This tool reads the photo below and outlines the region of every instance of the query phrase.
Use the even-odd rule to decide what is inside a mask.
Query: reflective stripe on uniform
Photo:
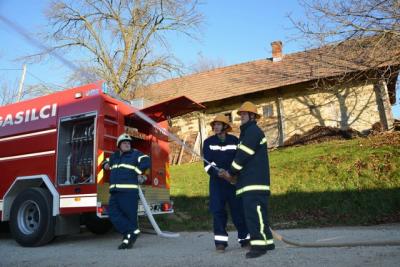
[[[267,142],[267,139],[264,137],[261,141],[260,143],[261,145]]]
[[[223,151],[230,150],[236,150],[237,148],[237,146],[235,145],[217,146],[219,145],[211,145],[209,146],[210,150],[219,150]]]
[[[238,195],[244,192],[251,191],[269,191],[270,189],[270,187],[266,185],[249,185],[251,186],[246,186],[238,190],[236,190],[236,195]]]
[[[138,230],[137,228],[133,233],[133,234],[138,235],[140,232],[139,228]],[[131,238],[131,234],[127,234],[127,238]]]
[[[248,233],[246,237],[247,238],[241,239],[238,238],[238,242],[245,241],[245,240],[249,240],[250,239],[250,235]]]
[[[239,144],[238,147],[239,149],[245,152],[250,155],[254,155],[255,154],[254,150],[253,150],[250,148],[242,144]]]
[[[216,166],[216,163],[214,162],[212,162],[204,168],[207,173],[208,171],[211,167],[212,166]]]
[[[138,187],[138,185],[134,184],[113,184],[108,187],[111,189],[115,188],[126,189],[137,189]]]
[[[147,155],[143,155],[139,157],[138,156],[138,161],[140,164],[141,159],[146,157],[150,157]]]
[[[274,242],[271,238],[271,240],[251,240],[250,243],[253,247],[255,245],[264,246],[274,244]]]
[[[232,167],[233,167],[238,170],[241,170],[243,167],[238,164],[234,161],[232,163]]]
[[[136,171],[136,173],[141,174],[143,173],[136,167],[136,166],[128,164],[114,164],[114,165],[110,167],[110,169],[123,168],[124,168]]]
[[[215,235],[214,239],[216,240],[214,241],[221,241],[228,242],[228,236]]]
[[[259,219],[260,227],[260,234],[263,236],[264,240],[267,240],[266,236],[264,232],[264,224],[262,215],[261,210],[261,206],[259,205],[257,205],[257,211]]]

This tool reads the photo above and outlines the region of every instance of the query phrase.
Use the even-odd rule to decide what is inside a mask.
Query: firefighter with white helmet
[[[103,168],[106,170],[111,170],[110,177],[110,189],[109,212],[109,217],[116,230],[123,235],[123,240],[117,249],[127,249],[132,248],[140,232],[137,222],[138,196],[138,186],[142,174],[146,172],[150,167],[150,157],[135,149],[132,149],[132,139],[128,134],[124,133],[118,137],[117,142],[118,151],[112,154],[111,157],[103,162]]]
[[[220,170],[219,175],[228,180],[232,180],[234,176],[237,176],[236,191],[236,195],[242,198],[244,209],[246,224],[250,234],[250,243],[251,247],[250,251],[246,254],[246,258],[253,258],[258,257],[275,248],[274,241],[269,227],[267,213],[270,191],[270,182],[269,163],[267,149],[267,142],[264,133],[257,125],[257,121],[261,116],[257,113],[257,108],[252,102],[245,102],[238,110],[241,120],[240,133],[238,149],[231,166],[228,171]]]
[[[216,247],[217,252],[224,252],[228,244],[228,234],[226,230],[227,220],[226,203],[229,207],[233,222],[238,231],[238,240],[242,246],[248,246],[249,239],[247,230],[244,219],[243,206],[240,199],[236,198],[235,193],[235,186],[218,176],[218,171],[212,165],[225,169],[229,168],[236,153],[238,141],[237,137],[227,133],[232,129],[227,117],[221,114],[215,117],[210,124],[213,130],[214,134],[205,140],[203,148],[203,152],[204,158],[210,163],[204,163],[205,170],[210,176],[209,196],[210,195],[209,207],[213,217],[214,242]]]

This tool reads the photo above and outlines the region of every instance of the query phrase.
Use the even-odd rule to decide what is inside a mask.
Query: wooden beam
[[[282,97],[278,97],[276,102],[278,119],[278,136],[279,134],[278,144],[279,146],[283,146],[284,145],[285,135],[285,119],[283,105]]]

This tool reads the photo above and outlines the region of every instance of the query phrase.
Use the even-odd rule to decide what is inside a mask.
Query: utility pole
[[[23,88],[23,84],[25,79],[26,69],[26,64],[24,64],[23,67],[22,74],[19,84],[18,94],[17,97],[16,102],[19,102],[21,100],[22,96]]]

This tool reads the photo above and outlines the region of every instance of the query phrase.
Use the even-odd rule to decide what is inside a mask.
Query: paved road
[[[167,239],[148,234],[142,234],[136,243],[134,249],[122,251],[115,249],[120,241],[120,236],[114,232],[103,236],[95,236],[87,232],[76,235],[58,238],[47,246],[36,248],[24,248],[15,243],[8,232],[0,234],[0,266],[155,266],[247,266],[364,266],[400,266],[400,247],[366,247],[344,248],[304,248],[292,247],[280,242],[276,242],[276,249],[257,259],[244,259],[245,251],[238,246],[231,238],[230,245],[224,254],[219,254],[214,251],[212,233],[202,232],[181,233],[181,237],[176,239]],[[400,239],[400,224],[369,227],[354,227],[282,230],[278,232],[290,238],[305,242],[312,241],[352,241]],[[230,237],[234,237],[232,232]]]

